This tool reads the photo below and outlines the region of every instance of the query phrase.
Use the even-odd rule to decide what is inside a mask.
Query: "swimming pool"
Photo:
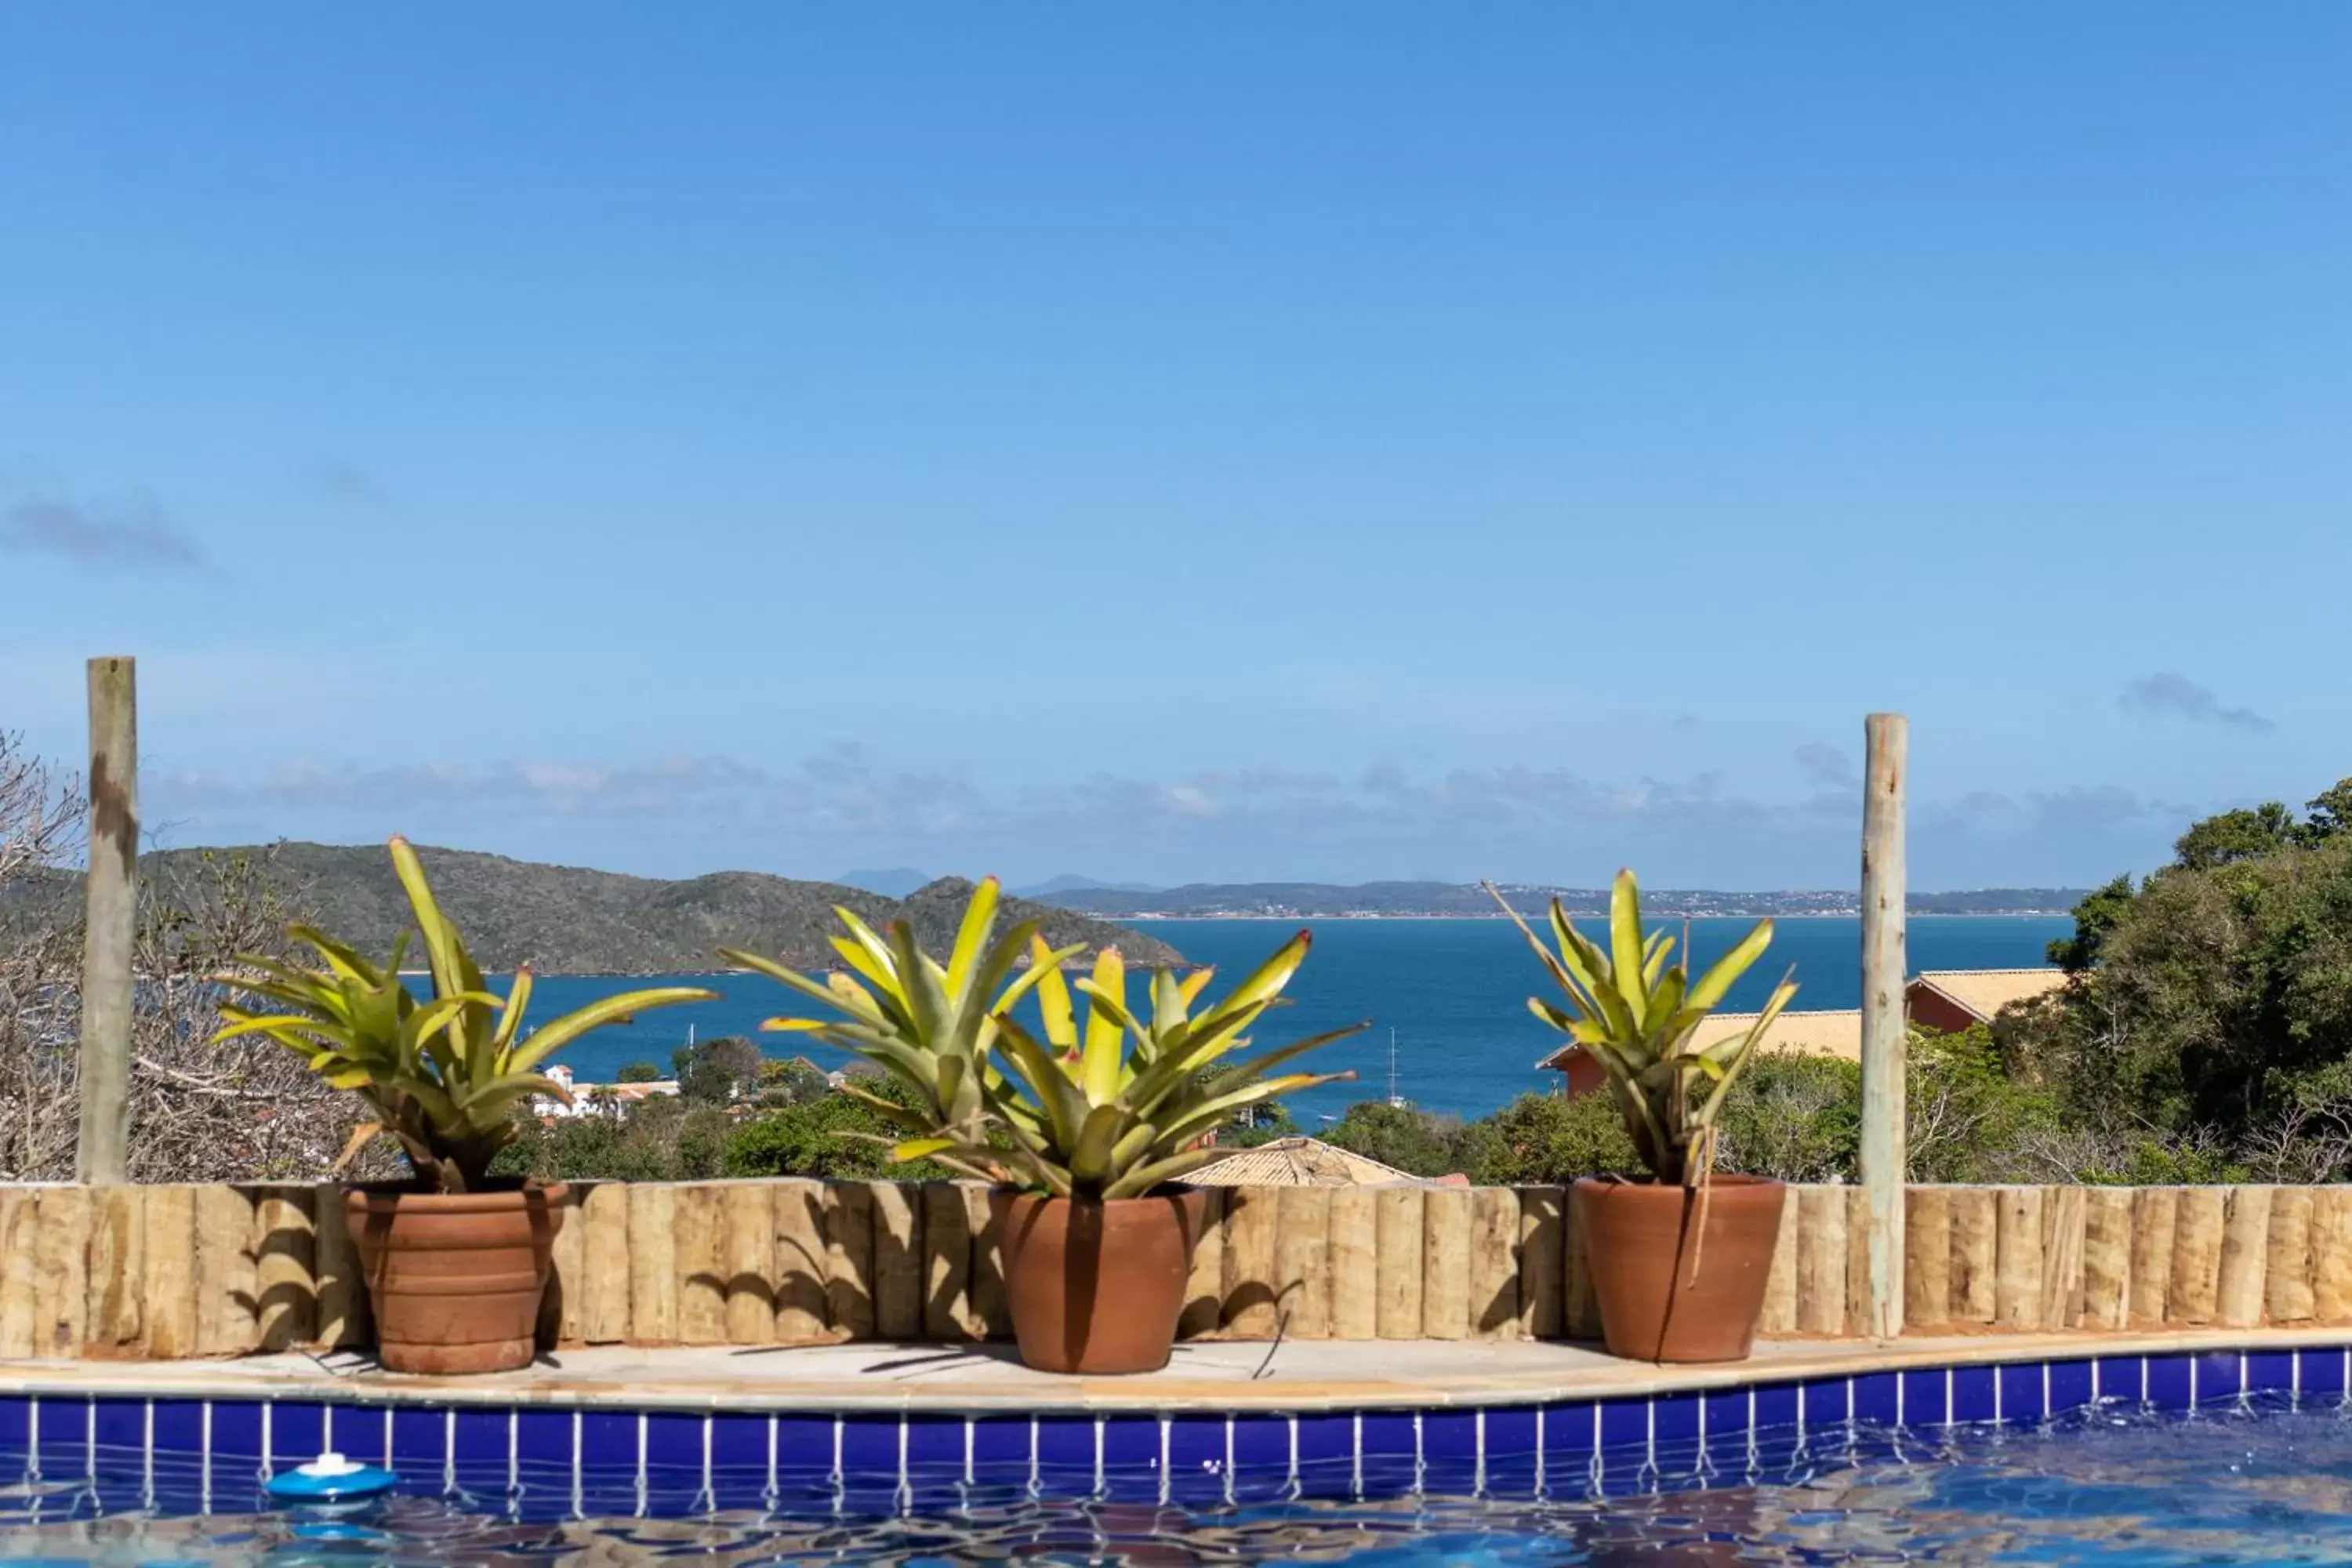
[[[620,1563],[692,1553],[728,1563],[1254,1563],[1284,1560],[1465,1563],[1675,1562],[1935,1561],[2115,1563],[2352,1562],[2352,1418],[2345,1409],[2345,1352],[2334,1348],[1929,1369],[1580,1405],[1222,1418],[822,1418],[625,1411],[530,1412],[578,1435],[552,1455],[522,1442],[524,1412],[43,1397],[0,1445],[0,1465],[22,1479],[0,1491],[0,1558],[57,1562]],[[400,1495],[346,1517],[269,1508],[262,1476],[320,1440],[389,1453],[404,1479]]]

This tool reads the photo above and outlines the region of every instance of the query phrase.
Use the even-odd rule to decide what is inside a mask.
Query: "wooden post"
[[[1798,1289],[1798,1327],[1803,1333],[1836,1337],[1848,1331],[1846,1313],[1849,1237],[1847,1190],[1843,1186],[1816,1185],[1799,1188],[1790,1194],[1800,1203]]]
[[[2084,1251],[2086,1223],[2085,1189],[2078,1186],[2052,1186],[2045,1189],[2043,1198],[2043,1259],[2040,1321],[2046,1331],[2075,1327],[2081,1321],[2084,1291]]]
[[[632,1240],[625,1263],[629,1282],[629,1343],[655,1345],[675,1343],[678,1337],[677,1256],[674,1247],[676,1210],[673,1186],[662,1184],[633,1183],[626,1187],[628,1233]]]
[[[2167,1322],[2179,1192],[2174,1187],[2147,1187],[2132,1191],[2130,1281],[2130,1304],[2126,1323],[2134,1327],[2156,1327]]]
[[[2215,1321],[2223,1327],[2250,1328],[2262,1321],[2265,1300],[2265,1272],[2273,1189],[2263,1185],[2240,1185],[2228,1188],[2216,1298]]]
[[[1384,1340],[1414,1340],[1422,1338],[1424,1194],[1421,1187],[1399,1186],[1378,1189],[1376,1200],[1376,1321],[1378,1336]]]
[[[1331,1338],[1363,1342],[1376,1337],[1378,1331],[1377,1225],[1378,1194],[1372,1187],[1353,1185],[1332,1190],[1330,1198],[1328,1251]]]
[[[922,1249],[922,1212],[919,1188],[912,1184],[883,1181],[867,1184],[871,1194],[875,1331],[883,1341],[919,1342],[923,1338],[925,1268]]]
[[[77,1179],[89,1184],[118,1184],[126,1182],[138,838],[135,668],[131,658],[92,658],[87,666],[89,755],[85,943],[79,1004],[79,1121]]]
[[[988,1186],[975,1182],[958,1183],[965,1211],[965,1225],[971,1241],[969,1296],[970,1325],[972,1335],[982,1340],[1010,1338],[1013,1333],[1006,1284],[1003,1277],[1000,1229],[994,1217]],[[1214,1228],[1214,1207],[1204,1205],[1203,1227]]]
[[[1461,1340],[1471,1331],[1470,1272],[1473,1190],[1464,1187],[1433,1187],[1424,1190],[1423,1279],[1423,1337],[1434,1340]]]
[[[1555,1339],[1566,1332],[1565,1296],[1566,1267],[1565,1234],[1567,1191],[1559,1186],[1528,1185],[1518,1187],[1520,1217],[1518,1280],[1520,1335],[1532,1339]]]
[[[2045,1267],[2044,1193],[2039,1186],[2011,1186],[1999,1189],[1997,1203],[1996,1324],[2003,1330],[2027,1331],[2059,1326],[2044,1322],[2042,1289]]]
[[[39,1190],[38,1243],[36,1254],[34,1354],[47,1359],[79,1359],[87,1339],[89,1291],[87,1260],[91,1215],[91,1191],[79,1185],[47,1186]],[[248,1239],[241,1230],[236,1241],[241,1248]]]
[[[196,1353],[200,1340],[196,1254],[196,1188],[184,1184],[145,1188],[144,1215],[146,1278],[142,1348],[147,1358],[162,1360],[182,1359]],[[16,1238],[0,1223],[0,1246],[13,1261]],[[0,1312],[0,1355],[24,1353],[6,1348],[5,1314]]]
[[[2102,1187],[2086,1190],[2083,1257],[2084,1293],[2080,1326],[2088,1331],[2120,1331],[2129,1320],[2133,1284],[2131,1267],[2134,1238],[2134,1194],[2127,1188]]]
[[[313,1186],[315,1312],[313,1329],[316,1343],[328,1350],[366,1344],[372,1332],[371,1310],[356,1244],[349,1226],[344,1187],[341,1182],[322,1182]],[[579,1226],[579,1215],[569,1216],[567,1226]]]
[[[981,1337],[972,1310],[971,1267],[974,1241],[962,1188],[953,1182],[932,1182],[911,1190],[924,1209],[921,1226],[924,1279],[921,1308],[922,1337],[930,1342],[950,1342]]]
[[[255,1204],[246,1191],[223,1184],[205,1184],[195,1188],[194,1214],[197,1302],[195,1353],[205,1356],[248,1354],[256,1346],[257,1320],[255,1311],[257,1284],[257,1262],[252,1245]]]
[[[1318,1340],[1330,1338],[1331,1286],[1329,1255],[1330,1187],[1300,1185],[1280,1189],[1276,1205],[1276,1290],[1286,1339]]]
[[[2225,1209],[2229,1188],[2209,1185],[2179,1189],[2166,1317],[2168,1326],[2201,1326],[2214,1321],[2218,1300]]]
[[[1278,1189],[1261,1187],[1226,1188],[1223,1258],[1223,1327],[1228,1337],[1250,1340],[1275,1338],[1279,1321],[1277,1237]]]
[[[2265,1275],[2265,1318],[2273,1327],[2307,1322],[2315,1316],[2311,1264],[2315,1189],[2283,1185],[2275,1190],[2272,1201]]]
[[[1952,1250],[1950,1189],[1939,1186],[1921,1186],[1909,1189],[1906,1203],[1905,1284],[1906,1326],[1914,1330],[1937,1328],[1948,1323],[1950,1310],[1950,1268]]]
[[[143,1308],[146,1290],[144,1252],[144,1188],[126,1184],[95,1193],[88,1268],[89,1294],[88,1341],[93,1355],[135,1355],[143,1336]]]
[[[630,1338],[633,1294],[630,1237],[630,1184],[607,1181],[592,1187],[575,1219],[583,1228],[583,1339],[590,1344],[618,1343]]]
[[[739,1345],[767,1344],[776,1340],[778,1273],[773,1196],[765,1182],[738,1182],[721,1189],[726,1254],[725,1328],[727,1342]]]
[[[312,1209],[313,1193],[307,1187],[272,1187],[258,1193],[255,1211],[256,1290],[258,1344],[263,1351],[282,1351],[310,1343],[315,1336],[317,1297],[315,1228]]]
[[[1800,1189],[1784,1188],[1776,1240],[1769,1272],[1759,1332],[1768,1335],[1785,1335],[1799,1331],[1799,1275],[1801,1210]]]
[[[1225,1242],[1225,1191],[1220,1187],[1204,1187],[1201,1234],[1194,1245],[1187,1287],[1187,1298],[1179,1326],[1180,1338],[1191,1339],[1216,1333],[1222,1325],[1224,1295],[1223,1281]]]
[[[2352,1187],[2328,1185],[2316,1190],[2312,1226],[2312,1271],[2315,1315],[2322,1323],[2335,1324],[2352,1321]]]
[[[811,1180],[789,1180],[772,1184],[774,1235],[775,1300],[774,1327],[777,1339],[783,1343],[806,1343],[824,1337],[828,1323],[824,1185]]]
[[[551,1270],[540,1317],[539,1343],[544,1350],[585,1343],[587,1229],[584,1207],[594,1184],[572,1181],[562,1202],[551,1205],[550,1214],[556,1226],[551,1247]],[[322,1290],[326,1269],[322,1260],[320,1270]]]
[[[1866,1218],[1864,1234],[1853,1242],[1864,1251],[1869,1298],[1869,1321],[1856,1326],[1874,1339],[1899,1336],[1904,1322],[1904,1252],[1906,1149],[1906,898],[1905,797],[1907,777],[1907,721],[1901,714],[1877,713],[1866,718],[1862,885],[1862,1125],[1859,1163]]]
[[[877,1332],[875,1275],[875,1211],[872,1186],[866,1183],[842,1182],[828,1184],[825,1190],[826,1271],[828,1310],[832,1324],[846,1340],[871,1340]]]
[[[1995,1189],[1979,1186],[1953,1188],[1949,1198],[1951,1248],[1948,1278],[1948,1321],[1954,1323],[1990,1325],[1996,1320],[1998,1300],[1998,1205]]]

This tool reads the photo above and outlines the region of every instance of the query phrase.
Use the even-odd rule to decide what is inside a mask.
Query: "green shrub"
[[[1528,1093],[1476,1124],[1469,1144],[1477,1163],[1467,1173],[1479,1184],[1564,1184],[1584,1176],[1610,1173],[1639,1173],[1639,1160],[1621,1116],[1606,1093],[1578,1096]]]
[[[654,1082],[661,1080],[662,1072],[656,1064],[647,1061],[639,1061],[623,1065],[615,1074],[614,1082],[624,1084]]]

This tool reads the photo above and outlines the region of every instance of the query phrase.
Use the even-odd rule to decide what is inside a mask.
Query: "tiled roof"
[[[1258,1185],[1349,1186],[1402,1183],[1418,1184],[1422,1178],[1302,1134],[1278,1139],[1255,1148],[1240,1150],[1189,1173],[1181,1179],[1191,1184],[1223,1186]]]
[[[2052,967],[1966,970],[1921,972],[1910,984],[1928,986],[1980,1020],[1989,1021],[2006,1005],[2037,997],[2062,987],[2066,982],[2065,971]]]

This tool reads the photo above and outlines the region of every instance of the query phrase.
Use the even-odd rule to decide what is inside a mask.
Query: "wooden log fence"
[[[788,1179],[667,1184],[574,1184],[540,1329],[545,1345],[794,1345],[887,1338],[953,1342],[1010,1336],[985,1189]],[[2352,1325],[2352,1187],[2081,1188],[1911,1186],[1905,1226],[1905,1311],[1912,1335]],[[0,1359],[155,1359],[362,1349],[371,1340],[366,1290],[335,1184],[94,1187],[63,1184],[0,1185]],[[1592,1339],[1599,1331],[1580,1209],[1563,1187],[1433,1187],[1239,1188],[1209,1193],[1180,1333],[1189,1339]],[[1871,1313],[1860,1188],[1791,1187],[1767,1284],[1762,1331],[1775,1337],[1864,1338]]]

